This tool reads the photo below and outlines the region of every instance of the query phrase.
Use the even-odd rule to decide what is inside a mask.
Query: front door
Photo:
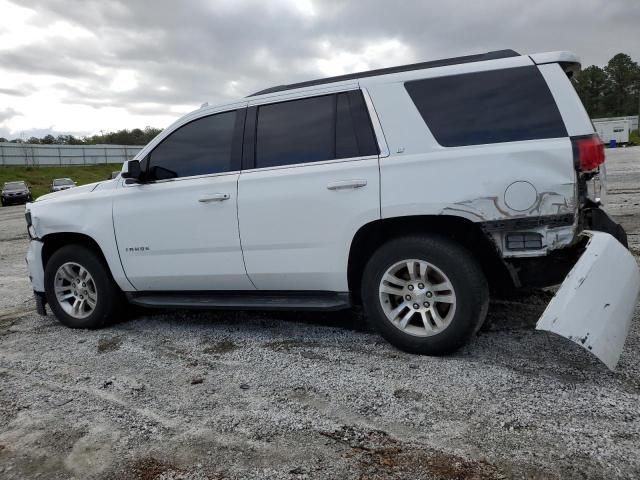
[[[243,290],[254,289],[245,271],[240,245],[237,215],[237,196],[238,166],[233,158],[232,145],[238,112],[230,111],[199,118],[176,129],[154,148],[143,163],[146,179],[140,184],[123,184],[116,195],[113,208],[114,227],[121,260],[127,277],[137,290],[144,291]]]

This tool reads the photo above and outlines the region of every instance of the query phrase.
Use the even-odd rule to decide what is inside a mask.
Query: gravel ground
[[[61,327],[53,317],[35,316],[24,260],[26,245],[22,206],[0,210],[0,478],[107,478],[174,479],[237,478],[488,479],[511,478],[640,478],[640,326],[636,317],[617,371],[612,373],[589,354],[568,341],[533,329],[550,296],[543,293],[491,304],[488,328],[458,354],[443,358],[413,356],[398,351],[367,329],[358,313],[315,314],[182,312],[145,314],[100,331],[75,331]],[[627,229],[634,253],[640,253],[640,148],[609,151],[610,210]]]

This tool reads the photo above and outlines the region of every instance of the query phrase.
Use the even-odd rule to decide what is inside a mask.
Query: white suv
[[[610,365],[615,365],[625,339],[640,283],[635,261],[620,242],[626,243],[624,231],[599,208],[604,149],[568,77],[580,66],[576,56],[566,52],[523,55],[506,50],[274,87],[227,105],[205,106],[177,120],[124,166],[120,178],[41,197],[26,208],[31,241],[27,259],[40,313],[46,302],[63,324],[77,328],[96,328],[118,317],[126,303],[150,307],[257,309],[342,309],[361,302],[370,321],[386,339],[406,351],[440,355],[458,348],[478,330],[486,316],[490,289],[560,284],[578,259],[590,272],[575,289],[565,284],[538,326],[575,339]],[[598,317],[575,319],[575,305],[586,302]],[[607,271],[615,262],[614,277],[629,288],[610,288]],[[602,284],[598,296],[585,292],[591,283]]]

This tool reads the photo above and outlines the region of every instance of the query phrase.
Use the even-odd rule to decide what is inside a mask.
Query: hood
[[[43,195],[37,198],[35,202],[47,201],[59,199],[63,198],[67,199],[71,199],[71,197],[89,193],[93,191],[105,182],[98,182],[94,183],[76,187],[68,188]]]

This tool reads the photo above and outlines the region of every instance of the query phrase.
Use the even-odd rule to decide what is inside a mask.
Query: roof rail
[[[520,56],[520,54],[513,50],[508,49],[506,50],[493,51],[485,53],[444,59],[373,70],[337,76],[286,85],[276,86],[259,91],[248,96],[249,97],[300,88],[342,81],[353,80],[361,78],[424,69],[453,65],[499,59]]]

